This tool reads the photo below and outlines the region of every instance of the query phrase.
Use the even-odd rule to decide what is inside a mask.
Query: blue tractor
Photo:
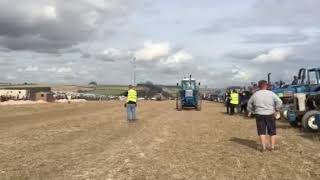
[[[197,84],[195,79],[192,79],[192,78],[190,74],[190,78],[184,78],[181,82],[181,84],[177,83],[177,86],[179,89],[177,93],[176,104],[176,108],[179,112],[180,111],[185,108],[194,108],[199,111],[201,110],[201,97],[199,89],[200,84],[201,83]]]
[[[320,68],[316,68],[308,69],[303,68],[299,70],[298,81],[293,85],[287,85],[283,87],[274,89],[272,90],[284,101],[284,107],[282,111],[282,116],[289,121],[292,126],[302,126],[304,130],[311,131],[319,131],[320,127],[317,120],[318,114],[320,114]]]

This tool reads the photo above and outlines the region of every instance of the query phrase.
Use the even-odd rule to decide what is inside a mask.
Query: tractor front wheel
[[[317,132],[319,129],[318,125],[316,123],[316,115],[320,113],[319,111],[313,110],[311,111],[309,111],[303,116],[302,121],[302,125],[305,131],[306,130],[312,132]]]

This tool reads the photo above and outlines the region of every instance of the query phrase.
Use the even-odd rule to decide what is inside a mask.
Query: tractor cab
[[[183,79],[181,82],[182,89],[185,90],[195,90],[197,89],[196,82],[194,79]]]
[[[299,70],[298,83],[298,85],[309,85],[311,86],[316,85],[320,85],[320,68],[316,68],[305,70],[307,69],[303,68]]]
[[[278,96],[284,100],[288,98],[290,98],[296,93],[307,93],[307,94],[320,91],[320,68],[316,68],[310,69],[301,68],[299,71],[298,78],[298,83],[295,85],[287,85],[280,88],[273,89],[273,93],[274,91]]]
[[[295,89],[293,93],[312,93],[320,90],[320,68],[316,68],[310,69],[301,68],[299,71],[298,80],[298,84],[296,85],[292,85],[291,88]],[[288,87],[290,88],[290,86]]]
[[[320,89],[320,68],[316,68],[312,69],[309,69],[308,72],[308,78],[307,83],[310,87],[310,92],[315,92],[320,90],[319,87]]]

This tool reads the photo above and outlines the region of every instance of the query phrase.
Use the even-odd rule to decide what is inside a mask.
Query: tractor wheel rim
[[[311,129],[316,130],[318,130],[318,126],[316,124],[316,120],[315,116],[313,116],[309,118],[308,121],[308,125]]]

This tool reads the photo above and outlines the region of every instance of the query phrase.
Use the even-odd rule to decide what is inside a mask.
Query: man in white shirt
[[[281,108],[283,103],[282,102],[280,98],[274,93],[273,92],[268,90],[268,85],[267,81],[263,80],[259,81],[259,88],[260,90],[255,93],[250,99],[247,107],[248,111],[254,114],[255,114],[256,118],[257,130],[262,146],[262,151],[266,151],[266,135],[269,135],[271,140],[271,146],[270,150],[274,150],[276,142],[276,132],[275,113],[279,111],[280,111]]]

